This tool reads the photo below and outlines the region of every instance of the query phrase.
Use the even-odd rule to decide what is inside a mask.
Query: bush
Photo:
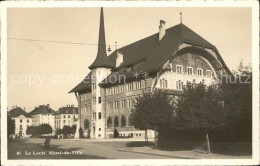
[[[117,129],[114,129],[114,138],[118,138],[119,137],[119,133]]]

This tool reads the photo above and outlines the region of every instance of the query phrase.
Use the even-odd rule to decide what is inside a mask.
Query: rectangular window
[[[182,65],[176,65],[176,72],[181,74],[182,72],[183,74],[183,69]]]
[[[203,69],[199,68],[197,70],[197,75],[199,76],[203,76]]]
[[[20,119],[20,123],[22,123],[22,119]]]
[[[182,89],[183,87],[183,81],[182,83],[180,79],[179,81],[176,81],[176,89]]]
[[[101,112],[99,112],[98,115],[98,119],[101,119]]]
[[[22,130],[22,125],[20,125],[20,130]]]
[[[101,131],[101,128],[99,128],[99,131]]]
[[[93,97],[93,104],[96,104],[96,97]]]
[[[130,99],[128,99],[128,104],[127,105],[129,109],[130,107]]]
[[[98,98],[98,103],[101,103],[101,97]]]
[[[206,76],[210,78],[212,77],[212,71],[211,70],[207,70],[206,72]]]
[[[189,75],[193,75],[193,67],[187,67],[187,74]]]

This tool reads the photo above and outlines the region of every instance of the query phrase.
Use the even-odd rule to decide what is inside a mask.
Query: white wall
[[[22,131],[22,135],[23,137],[28,135],[26,133],[27,127],[32,125],[32,118],[28,118],[22,115],[21,115],[18,117],[12,118],[13,121],[14,119],[15,127],[15,135],[19,136],[19,132]],[[21,128],[20,130],[20,126],[21,124]]]

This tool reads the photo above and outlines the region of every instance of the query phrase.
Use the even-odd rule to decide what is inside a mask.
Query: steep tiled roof
[[[8,116],[13,117],[17,117],[21,115],[22,115],[28,118],[32,118],[30,114],[26,112],[22,109],[19,107],[15,107],[17,108],[14,108],[9,111],[8,112]]]
[[[112,63],[114,67],[111,74],[108,77],[112,75],[119,77],[119,75],[123,75],[127,78],[128,77],[133,77],[133,72],[150,72],[157,71],[163,65],[165,61],[169,59],[182,43],[185,42],[216,50],[217,51],[216,47],[200,36],[182,23],[175,26],[166,29],[166,33],[164,37],[159,41],[159,33],[157,33],[145,38],[123,47],[118,49],[108,56],[109,59]],[[86,83],[82,82],[69,92],[77,92],[85,90],[91,90],[91,83]],[[118,51],[123,54],[123,63],[119,67],[115,68]],[[133,70],[127,72],[125,69],[127,66],[131,66],[138,63],[141,64],[136,66]],[[220,60],[223,64],[225,66],[224,62],[220,56]],[[99,85],[105,85],[104,81]]]
[[[39,105],[41,106],[35,108],[35,109],[30,112],[31,115],[44,114],[55,114],[55,111],[48,106],[43,105]]]
[[[56,114],[78,114],[78,108],[76,107],[62,107],[61,109],[60,107]]]

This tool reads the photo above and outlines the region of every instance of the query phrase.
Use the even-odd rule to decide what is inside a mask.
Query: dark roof
[[[104,23],[103,8],[101,8],[100,17],[100,22],[99,35],[98,48],[98,52],[95,60],[89,67],[91,70],[98,67],[112,68],[113,66],[111,62],[109,60],[106,53],[106,49],[105,32]]]
[[[44,114],[55,114],[55,111],[52,109],[47,105],[48,106],[44,105],[40,105],[40,106],[35,108],[35,109],[30,112],[31,115]]]
[[[61,107],[63,108],[59,108],[59,110],[55,113],[58,114],[78,114],[78,108],[76,107]]]
[[[169,59],[183,42],[189,43],[203,47],[213,49],[217,51],[216,47],[203,38],[183,24],[182,23],[166,29],[166,33],[164,37],[159,41],[159,33],[154,34],[145,38],[123,47],[118,49],[108,56],[109,60],[113,63],[114,68],[109,76],[114,75],[117,80],[119,75],[123,75],[127,78],[132,77],[134,72],[151,72],[158,71],[163,64]],[[82,82],[69,92],[77,92],[85,90],[91,90],[91,83],[88,84]],[[123,63],[119,67],[115,68],[117,55],[118,51],[123,54]],[[136,65],[135,69],[126,73],[125,67],[135,65],[133,64],[140,63],[140,65]],[[100,85],[107,84],[104,80]],[[222,62],[224,66],[225,65],[223,60]],[[109,79],[103,79],[106,80],[111,80]]]
[[[91,71],[83,80],[82,82],[81,82],[68,93],[77,92],[78,92],[86,90],[91,90]]]
[[[9,111],[8,112],[8,116],[13,117],[17,117],[21,115],[22,115],[28,118],[32,118],[30,114],[26,112],[22,109],[19,107],[15,107],[17,108],[14,108]]]

